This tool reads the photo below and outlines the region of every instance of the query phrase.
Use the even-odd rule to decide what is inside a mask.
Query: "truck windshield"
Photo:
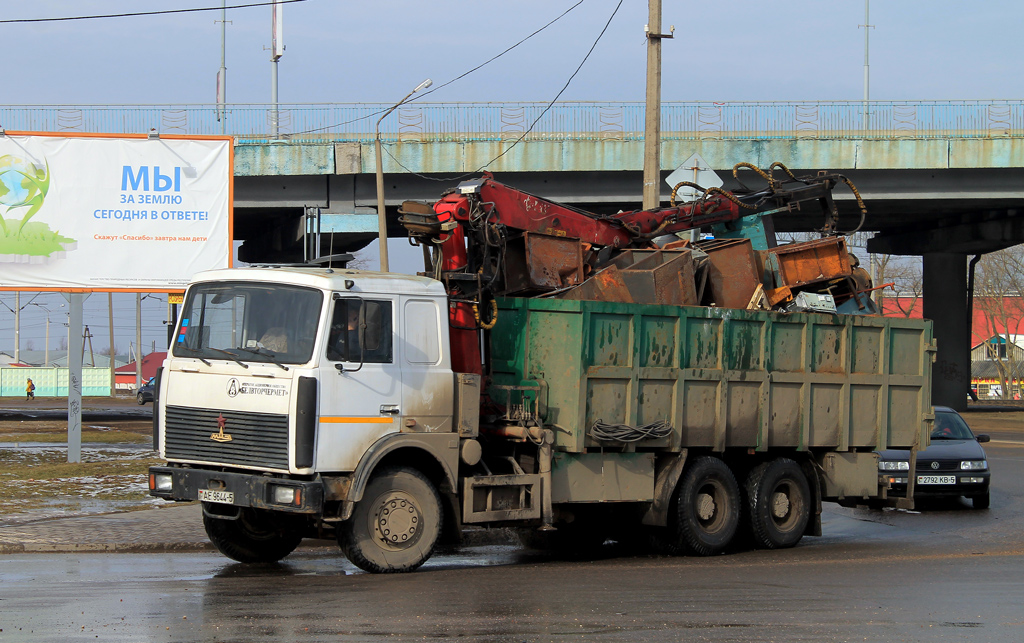
[[[185,302],[173,351],[173,356],[223,360],[234,356],[238,361],[300,364],[310,361],[321,312],[323,295],[319,290],[286,285],[225,282],[213,284],[203,284],[192,287]]]

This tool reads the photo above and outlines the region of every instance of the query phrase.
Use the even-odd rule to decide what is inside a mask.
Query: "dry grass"
[[[0,449],[0,515],[25,514],[41,517],[71,513],[92,513],[150,507],[159,502],[148,495],[148,467],[162,463],[153,452],[144,447],[151,441],[149,424],[144,422],[123,422],[116,427],[102,426],[83,426],[82,463],[67,463],[66,424],[42,422],[0,422],[0,442],[9,446]],[[10,448],[14,443],[32,443],[46,446]]]

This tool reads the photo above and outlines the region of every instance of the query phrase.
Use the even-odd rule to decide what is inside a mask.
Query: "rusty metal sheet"
[[[738,240],[716,240],[701,242],[697,246],[708,255],[709,265],[708,274],[711,290],[711,299],[717,307],[746,309],[760,281],[752,245],[749,239]]]
[[[767,251],[768,255],[776,260],[771,262],[777,287],[787,286],[791,288],[795,288],[815,283],[851,276],[852,270],[844,239],[839,236],[776,247]]]
[[[693,262],[690,250],[672,251],[657,250],[643,257],[622,272],[623,279],[635,303],[670,305],[694,305],[698,304],[695,283]]]
[[[571,289],[559,295],[559,299],[579,301],[598,301],[622,303],[633,303],[632,296],[624,281],[620,270],[616,266],[611,265],[598,272],[583,283],[580,287]]]
[[[505,292],[511,294],[548,292],[578,285],[583,282],[583,270],[582,247],[578,239],[526,232],[522,236],[508,241],[504,267],[505,285]]]

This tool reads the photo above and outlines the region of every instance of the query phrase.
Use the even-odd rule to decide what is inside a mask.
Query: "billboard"
[[[200,270],[228,267],[231,261],[233,150],[231,137],[186,137],[182,136],[26,134],[8,132],[0,136],[0,289],[41,290],[158,291],[179,290]]]

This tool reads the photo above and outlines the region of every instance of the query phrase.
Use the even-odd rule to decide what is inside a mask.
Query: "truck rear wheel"
[[[203,522],[208,536],[217,550],[225,556],[242,563],[263,563],[276,562],[291,553],[302,540],[302,536],[291,529],[274,524],[257,510],[249,509],[242,509],[237,519],[231,520],[209,517],[204,511]]]
[[[442,521],[441,498],[431,482],[420,471],[405,467],[386,468],[374,476],[367,485],[362,500],[357,503],[351,518],[342,524],[339,534],[339,544],[348,559],[359,568],[372,573],[412,572],[430,558],[439,537]]]
[[[789,458],[780,458],[773,461],[759,465],[753,469],[747,477],[746,488],[748,497],[751,527],[755,543],[761,548],[774,549],[793,547],[801,540],[810,516],[810,490],[806,477],[798,464]]]
[[[685,552],[703,556],[720,553],[732,540],[738,527],[740,498],[739,487],[734,475],[727,465],[718,458],[705,456],[696,459],[687,469],[676,492],[676,528],[678,544]]]

